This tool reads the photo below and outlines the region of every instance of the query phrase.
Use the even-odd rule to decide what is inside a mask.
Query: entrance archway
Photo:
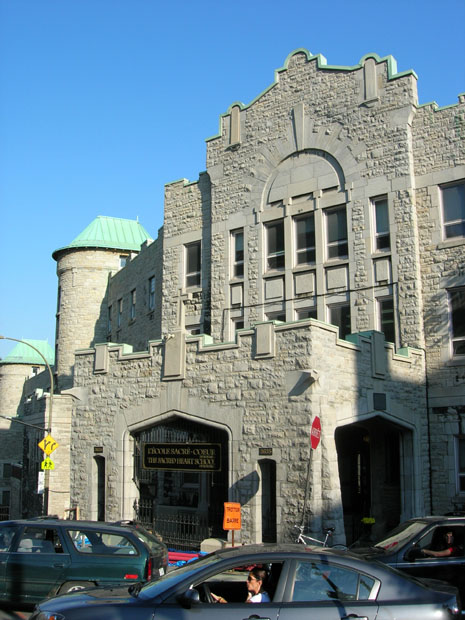
[[[338,428],[335,435],[346,538],[349,544],[361,539],[377,537],[397,525],[404,516],[406,506],[411,504],[411,499],[405,496],[411,489],[407,489],[403,482],[412,468],[412,461],[410,457],[411,432],[379,416],[346,426]],[[367,519],[374,520],[374,523],[364,523]]]
[[[228,434],[221,429],[174,415],[169,419],[134,434],[134,463],[135,481],[139,491],[136,513],[139,520],[160,533],[167,545],[181,550],[199,549],[202,539],[213,537],[224,537],[222,526],[224,502],[228,500]]]

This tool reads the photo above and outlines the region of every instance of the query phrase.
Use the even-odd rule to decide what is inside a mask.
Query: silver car
[[[30,620],[154,620],[241,620],[251,618],[264,618],[272,620],[305,620],[312,617],[321,620],[340,620],[344,618],[371,620],[444,620],[459,617],[461,611],[457,591],[453,586],[439,582],[423,582],[375,561],[368,562],[347,551],[291,544],[242,546],[218,551],[173,571],[151,584],[119,588],[101,588],[73,593],[50,599],[40,604],[32,615]],[[253,589],[261,591],[258,604],[247,602]]]

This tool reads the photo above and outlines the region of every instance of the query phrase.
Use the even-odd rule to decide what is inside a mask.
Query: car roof
[[[137,528],[135,525],[128,523],[114,523],[101,521],[73,520],[66,520],[53,517],[34,517],[36,518],[10,520],[1,522],[1,526],[10,525],[31,525],[46,525],[76,528],[99,529],[103,529],[116,532],[127,531],[132,531]]]
[[[452,523],[465,523],[465,514],[461,514],[451,515],[432,515],[412,518],[407,521],[411,522],[437,523],[441,522]]]
[[[312,554],[338,556],[342,555],[347,558],[357,560],[361,557],[347,550],[336,549],[314,545],[305,545],[297,543],[264,543],[262,544],[253,544],[222,548],[212,553],[223,559],[232,559],[245,555],[251,556],[256,555],[270,554],[279,555],[293,555]]]

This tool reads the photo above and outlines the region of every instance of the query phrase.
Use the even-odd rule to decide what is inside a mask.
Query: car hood
[[[137,599],[129,593],[130,586],[114,587],[107,587],[97,587],[65,594],[51,598],[41,602],[39,606],[41,610],[48,611],[52,610],[58,612],[60,612],[80,606],[88,606],[112,603],[113,604],[129,603]]]

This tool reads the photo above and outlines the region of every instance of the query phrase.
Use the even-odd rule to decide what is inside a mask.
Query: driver
[[[268,578],[268,574],[265,569],[257,568],[253,568],[249,573],[246,584],[248,592],[246,603],[263,603],[270,602],[270,598],[268,594],[264,589],[264,585],[266,584]],[[224,603],[228,602],[222,597],[211,593],[215,602]]]
[[[452,531],[449,531],[444,534],[444,549],[436,551],[431,549],[422,549],[422,553],[425,555],[435,557],[445,557],[449,556],[456,555],[458,551],[458,547],[454,543],[454,536]]]

